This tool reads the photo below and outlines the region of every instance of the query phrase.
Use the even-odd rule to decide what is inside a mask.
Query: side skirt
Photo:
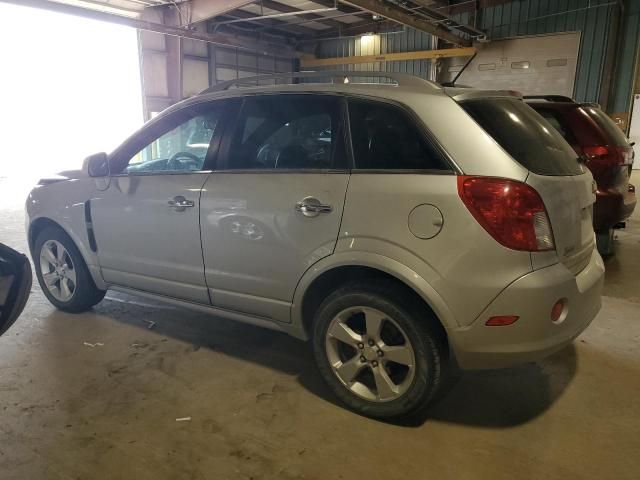
[[[288,325],[283,325],[270,319],[238,312],[172,298],[126,287],[115,285],[110,285],[109,289],[135,296],[142,297],[185,308],[202,312],[211,315],[216,315],[223,318],[244,323],[287,333],[297,337],[297,336]]]

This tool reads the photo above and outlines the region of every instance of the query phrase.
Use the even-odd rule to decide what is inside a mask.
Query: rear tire
[[[322,302],[315,315],[313,342],[315,358],[322,377],[338,398],[351,409],[366,416],[382,419],[391,419],[409,416],[424,408],[435,396],[441,384],[445,357],[445,348],[432,326],[431,314],[420,308],[411,308],[413,302],[404,298],[403,292],[394,286],[385,284],[376,285],[353,283],[337,289]]]
[[[600,231],[596,231],[596,240],[597,248],[599,252],[602,257],[611,257],[614,253],[614,228],[609,228],[608,230]]]
[[[78,313],[88,310],[103,299],[106,292],[97,288],[89,272],[85,262],[77,247],[68,235],[59,228],[47,227],[38,234],[35,241],[33,257],[35,269],[38,281],[43,292],[49,301],[58,309],[73,313]]]

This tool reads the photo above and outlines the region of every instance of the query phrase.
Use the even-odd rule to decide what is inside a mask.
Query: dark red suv
[[[565,139],[584,160],[586,166],[590,169],[597,184],[597,198],[594,207],[593,223],[599,250],[603,255],[611,255],[613,251],[613,229],[624,226],[625,221],[632,213],[636,204],[635,187],[629,183],[634,154],[632,146],[624,134],[608,116],[595,104],[580,104],[567,97],[550,95],[552,96],[525,96],[525,101],[548,121]]]

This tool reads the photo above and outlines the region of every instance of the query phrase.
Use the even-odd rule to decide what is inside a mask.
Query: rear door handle
[[[295,210],[302,213],[305,217],[315,217],[322,213],[331,213],[334,208],[330,205],[326,204],[322,204],[317,198],[313,197],[306,197],[300,201],[295,204]]]
[[[184,196],[176,196],[168,201],[168,205],[173,208],[177,211],[183,211],[187,208],[195,206],[195,202],[191,200],[187,200]]]

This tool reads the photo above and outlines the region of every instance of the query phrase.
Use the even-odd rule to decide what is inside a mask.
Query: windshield
[[[518,162],[527,169],[536,174],[560,176],[582,174],[583,170],[574,151],[554,128],[536,112],[522,101],[516,98],[496,98],[487,97],[462,101],[461,105],[472,118],[505,150]]]

